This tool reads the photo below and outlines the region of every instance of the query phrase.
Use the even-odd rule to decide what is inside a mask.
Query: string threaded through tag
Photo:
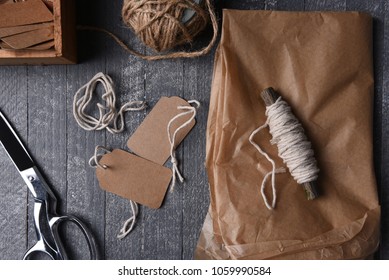
[[[124,223],[117,236],[118,239],[122,239],[126,237],[129,233],[131,233],[135,226],[137,221],[137,217],[139,212],[139,208],[138,204],[134,201],[129,199],[132,214]],[[95,147],[94,155],[89,159],[89,165],[94,168],[101,168],[105,170],[106,169],[110,167],[108,166],[100,163],[100,160],[103,155],[111,152],[109,149],[103,146],[100,145]]]
[[[196,100],[191,100],[187,102],[192,106],[178,106],[177,109],[184,111],[178,114],[169,121],[167,128],[167,133],[170,145],[170,155],[172,166],[172,170],[173,174],[171,186],[171,191],[173,191],[177,180],[177,176],[181,183],[185,180],[181,173],[178,167],[178,163],[175,152],[176,146],[176,137],[178,132],[182,129],[189,125],[195,118],[197,113],[197,109],[200,107],[200,103]],[[191,115],[189,119],[175,130],[172,135],[171,130],[172,124],[178,119],[186,116]]]
[[[107,148],[103,146],[99,145],[95,147],[94,155],[90,158],[88,162],[90,167],[96,168],[98,167],[103,169],[107,169],[108,167],[107,165],[103,165],[99,162],[101,158],[104,154],[112,152]],[[100,151],[101,150],[104,152],[100,153]]]

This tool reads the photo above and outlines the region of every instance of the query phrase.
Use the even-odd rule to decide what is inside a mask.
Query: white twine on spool
[[[282,158],[294,179],[300,184],[317,180],[319,171],[310,142],[308,141],[301,124],[292,112],[290,106],[280,97],[271,105],[266,107],[266,113],[267,119],[266,123],[252,132],[249,138],[250,143],[272,164],[272,171],[265,175],[261,187],[261,194],[265,203],[267,208],[271,210],[275,208],[276,202],[275,173],[285,172],[281,169],[276,169],[274,160],[253,141],[254,136],[265,127],[269,126],[269,131],[272,136],[271,144],[277,144],[279,156]],[[272,179],[273,202],[270,206],[264,191],[266,181],[271,173]]]
[[[137,217],[139,212],[139,207],[137,203],[135,201],[129,200],[132,214],[132,216],[125,221],[117,236],[118,239],[122,239],[126,237],[129,233],[131,233],[134,228],[137,221]],[[110,150],[103,146],[100,145],[95,147],[94,155],[90,158],[89,163],[90,166],[94,168],[101,168],[105,170],[106,169],[110,167],[104,164],[103,166],[100,162],[99,162],[102,156],[107,153],[111,152]]]
[[[176,146],[176,137],[178,132],[182,129],[189,125],[195,118],[197,113],[197,109],[200,107],[200,103],[196,100],[191,100],[187,102],[192,106],[178,106],[177,109],[184,111],[178,114],[169,121],[167,128],[167,132],[170,145],[170,154],[172,166],[172,170],[173,174],[171,186],[171,191],[173,191],[176,184],[177,176],[181,184],[184,180],[184,179],[178,167],[178,162],[176,156],[175,150]],[[171,134],[171,127],[174,122],[178,119],[188,115],[191,115],[189,119],[175,130],[173,134]]]
[[[121,133],[124,129],[124,113],[130,111],[139,111],[145,109],[146,105],[144,101],[130,101],[126,103],[117,112],[116,105],[116,96],[111,77],[103,73],[99,72],[87,83],[80,88],[75,94],[73,104],[73,114],[76,121],[82,128],[88,131],[106,129],[111,133]],[[92,101],[96,91],[96,88],[99,83],[104,87],[104,93],[102,94],[102,98],[106,104],[97,103],[99,113],[99,117],[96,118],[86,112],[88,107]]]

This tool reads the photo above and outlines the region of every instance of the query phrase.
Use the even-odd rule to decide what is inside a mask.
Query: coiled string
[[[121,106],[119,112],[116,108],[116,96],[112,79],[107,75],[100,72],[95,75],[91,80],[80,88],[75,94],[73,104],[73,114],[76,121],[82,128],[88,131],[106,129],[111,133],[119,133],[123,131],[125,127],[124,124],[124,113],[130,111],[139,111],[146,108],[146,103],[143,101],[130,101]],[[105,104],[97,103],[99,113],[99,117],[97,118],[87,113],[89,107],[93,99],[94,95],[96,95],[96,88],[99,83],[104,87],[104,93],[102,94],[102,98],[105,102]]]
[[[282,169],[276,169],[274,160],[255,143],[253,139],[256,134],[269,125],[269,131],[272,136],[271,144],[277,144],[279,156],[282,158],[294,179],[300,184],[317,181],[319,171],[310,142],[308,141],[301,124],[291,111],[291,107],[280,97],[271,105],[266,107],[266,113],[267,119],[266,123],[252,132],[249,138],[250,143],[272,164],[272,171],[265,175],[261,187],[261,194],[268,210],[274,209],[276,204],[275,174],[286,171]],[[271,173],[272,181],[273,203],[269,204],[264,191],[266,181]]]

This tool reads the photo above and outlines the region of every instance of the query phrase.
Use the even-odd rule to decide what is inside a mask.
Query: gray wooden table
[[[78,31],[78,48],[79,64],[68,66],[0,66],[0,107],[17,129],[56,194],[60,198],[59,212],[75,214],[84,220],[93,231],[96,237],[101,257],[105,259],[191,259],[209,204],[209,195],[205,167],[205,138],[214,53],[195,59],[147,62],[128,55],[109,38],[99,33]],[[95,171],[88,166],[88,160],[93,153],[96,145],[103,145],[113,148],[125,148],[126,141],[146,116],[147,112],[128,113],[125,132],[117,135],[101,132],[86,132],[77,125],[72,114],[72,102],[75,91],[98,72],[108,73],[115,82],[120,102],[144,98],[152,106],[163,96],[180,96],[186,99],[197,99],[203,104],[197,115],[197,124],[194,129],[180,146],[177,153],[186,181],[172,193],[168,193],[162,208],[155,211],[142,206],[136,228],[126,239],[118,240],[116,236],[123,222],[130,214],[130,206],[127,200],[101,190],[96,179]],[[374,16],[375,107],[374,130],[376,171],[382,208],[382,243],[376,258],[389,259],[389,218],[388,214],[389,192],[389,172],[384,171],[389,165],[389,128],[388,105],[389,81],[388,77],[389,55],[387,47],[389,43],[389,0],[383,0],[233,0],[214,1],[221,22],[221,8],[240,9],[314,10],[352,10],[365,11]],[[32,218],[32,200],[23,181],[2,148],[0,149],[0,259],[20,259],[35,240]],[[87,24],[105,28],[119,35],[141,52],[148,52],[129,32],[119,18],[122,1],[80,0],[77,4],[77,24]],[[62,230],[70,249],[72,258],[86,258],[84,251],[86,246],[73,227],[66,225]],[[199,37],[198,47],[204,45],[211,35],[209,32]]]

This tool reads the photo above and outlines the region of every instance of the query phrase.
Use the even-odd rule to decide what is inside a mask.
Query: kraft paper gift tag
[[[3,42],[7,44],[9,46],[14,49],[23,49],[43,43],[54,39],[54,30],[53,26],[43,28],[34,30],[6,37],[1,38]]]
[[[48,27],[53,26],[54,23],[52,22],[47,22],[43,23],[40,23],[28,25],[18,26],[12,27],[8,27],[0,28],[0,38],[5,37],[6,37],[22,33],[31,31]]]
[[[180,106],[192,106],[186,101],[179,97],[174,96],[172,97],[162,97],[157,103],[136,131],[129,139],[127,145],[129,149],[139,156],[159,164],[163,165],[170,156],[170,146],[167,129],[169,122],[176,116],[183,111],[177,108]],[[193,119],[189,124],[178,131],[175,140],[175,146],[178,146],[195,125],[195,120]],[[178,119],[173,122],[170,129],[171,135],[180,126],[190,119],[191,115],[189,114]]]
[[[203,228],[196,251],[196,258],[227,259],[348,259],[365,258],[375,252],[379,243],[380,211],[373,165],[372,116],[373,101],[372,34],[372,20],[369,15],[356,12],[304,12],[242,11],[224,10],[222,36],[216,55],[207,132],[207,169],[210,185],[211,207]],[[258,93],[268,86],[274,86],[291,106],[304,127],[313,144],[321,172],[318,182],[322,194],[317,200],[307,201],[299,185],[287,174],[276,176],[277,206],[273,211],[268,211],[261,198],[260,183],[271,167],[248,141],[251,132],[266,121],[265,106],[258,98]],[[269,144],[270,134],[263,132],[256,140],[276,161],[276,166],[283,166],[275,147]]]
[[[28,0],[30,1],[16,2],[18,3],[5,4],[1,5],[0,14],[0,28],[7,27],[12,27],[31,24],[46,22],[53,20],[53,15],[44,3],[40,0]]]
[[[104,155],[99,161],[100,164],[108,167],[105,169],[98,167],[96,173],[101,188],[105,190],[154,209],[159,208],[162,204],[168,187],[172,177],[172,173],[170,169],[122,150],[116,149],[109,153]]]
[[[37,51],[50,49],[51,48],[55,46],[54,40],[52,40],[47,42],[46,42],[36,45],[26,48],[28,50],[37,50]]]

